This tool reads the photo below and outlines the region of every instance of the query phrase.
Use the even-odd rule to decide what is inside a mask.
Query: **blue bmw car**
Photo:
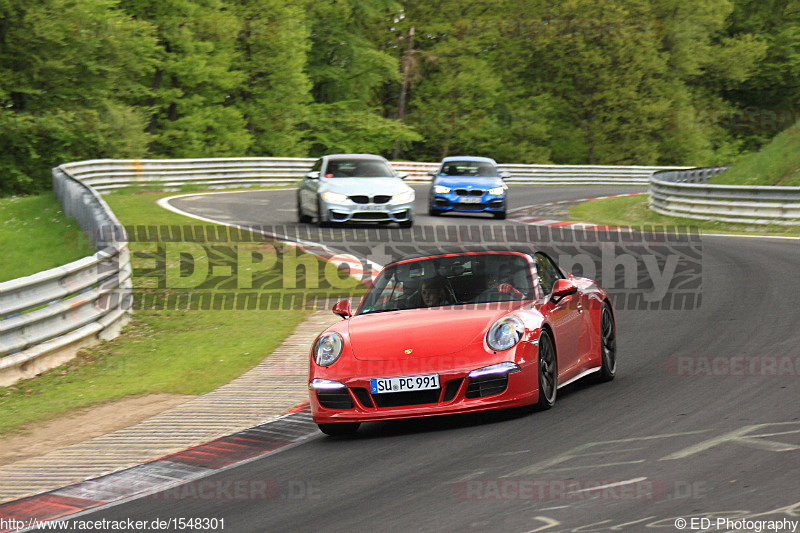
[[[496,163],[492,158],[478,157],[454,156],[443,159],[438,170],[434,174],[430,193],[429,214],[435,216],[447,212],[484,212],[493,214],[495,218],[506,219],[507,187],[502,178],[507,177],[506,172],[502,175],[498,172]]]

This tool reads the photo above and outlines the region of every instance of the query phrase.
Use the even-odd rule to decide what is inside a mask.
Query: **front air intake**
[[[508,373],[492,374],[471,378],[466,393],[466,398],[470,399],[490,396],[502,393],[507,389],[508,383]]]

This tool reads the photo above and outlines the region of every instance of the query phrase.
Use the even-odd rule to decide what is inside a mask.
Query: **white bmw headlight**
[[[344,203],[347,199],[347,195],[342,194],[334,192],[329,191],[322,194],[322,196],[325,201],[335,203]]]
[[[524,333],[525,328],[523,323],[519,318],[512,316],[508,316],[500,319],[492,325],[487,334],[486,339],[488,345],[492,350],[499,351],[508,350],[520,341]]]
[[[343,338],[337,333],[333,332],[329,332],[321,335],[317,340],[314,346],[313,351],[314,360],[318,365],[326,367],[331,365],[337,360],[341,353],[343,348]]]
[[[450,192],[452,188],[441,185],[436,185],[433,187],[434,193],[439,194],[445,194]]]
[[[396,203],[406,203],[414,200],[415,196],[413,189],[393,196],[393,201]]]
[[[501,186],[499,187],[495,187],[488,190],[489,195],[500,195],[504,194],[505,190],[505,187]]]

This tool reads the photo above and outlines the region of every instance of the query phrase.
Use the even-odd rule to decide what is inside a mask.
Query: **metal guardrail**
[[[72,177],[59,166],[53,170],[54,190],[61,201],[66,215],[75,218],[82,230],[89,235],[98,251],[93,255],[74,262],[29,276],[0,283],[0,386],[4,386],[26,377],[30,377],[64,362],[73,357],[77,349],[100,339],[107,339],[115,337],[128,318],[131,301],[131,268],[126,240],[113,232],[101,231],[102,228],[117,228],[121,227],[113,213],[96,191]]]
[[[61,167],[99,192],[106,192],[126,187],[154,185],[166,188],[176,188],[191,184],[214,188],[293,184],[309,171],[315,159],[309,158],[237,158],[233,159],[156,160],[93,160],[66,164]],[[645,185],[654,171],[668,169],[683,169],[691,167],[533,165],[504,164],[498,168],[512,175],[505,181],[512,184],[610,185]],[[438,169],[438,163],[404,162],[391,162],[395,169],[409,174],[408,181],[419,183],[430,182],[431,178],[427,173]]]
[[[726,185],[710,184],[706,183],[709,178],[722,172],[729,167],[712,167],[687,170],[668,170],[654,173],[649,183],[650,197],[650,208],[656,212],[664,215],[706,220],[763,225],[772,224],[784,225],[800,224],[800,187]]]
[[[91,236],[98,252],[73,263],[0,284],[0,386],[31,376],[66,361],[74,355],[78,348],[97,339],[115,337],[128,317],[132,296],[131,264],[125,235],[110,233],[108,228],[122,228],[115,216],[99,194],[127,187],[153,186],[163,190],[190,185],[206,188],[218,188],[294,184],[309,170],[315,160],[310,158],[216,158],[212,159],[136,160],[91,160],[64,164],[52,170],[54,188],[64,207],[65,214],[76,218],[81,228]],[[676,169],[684,167],[527,165],[507,164],[498,167],[511,175],[506,181],[513,184],[644,185],[654,171],[666,168]],[[438,168],[438,163],[410,162],[392,162],[395,169],[409,174],[408,181],[420,183],[431,182],[428,173]]]

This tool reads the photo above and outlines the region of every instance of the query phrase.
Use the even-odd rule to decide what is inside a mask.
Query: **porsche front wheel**
[[[610,381],[614,379],[616,371],[616,331],[614,318],[609,304],[604,302],[601,312],[600,324],[601,346],[601,368],[598,374],[598,380],[602,382]]]
[[[354,423],[341,423],[317,424],[320,430],[327,435],[336,437],[353,435],[359,427],[360,423],[356,422]]]
[[[551,408],[555,404],[557,389],[557,367],[556,354],[552,341],[548,332],[543,329],[539,338],[538,351],[538,373],[539,399],[535,406],[539,410],[546,410]]]

